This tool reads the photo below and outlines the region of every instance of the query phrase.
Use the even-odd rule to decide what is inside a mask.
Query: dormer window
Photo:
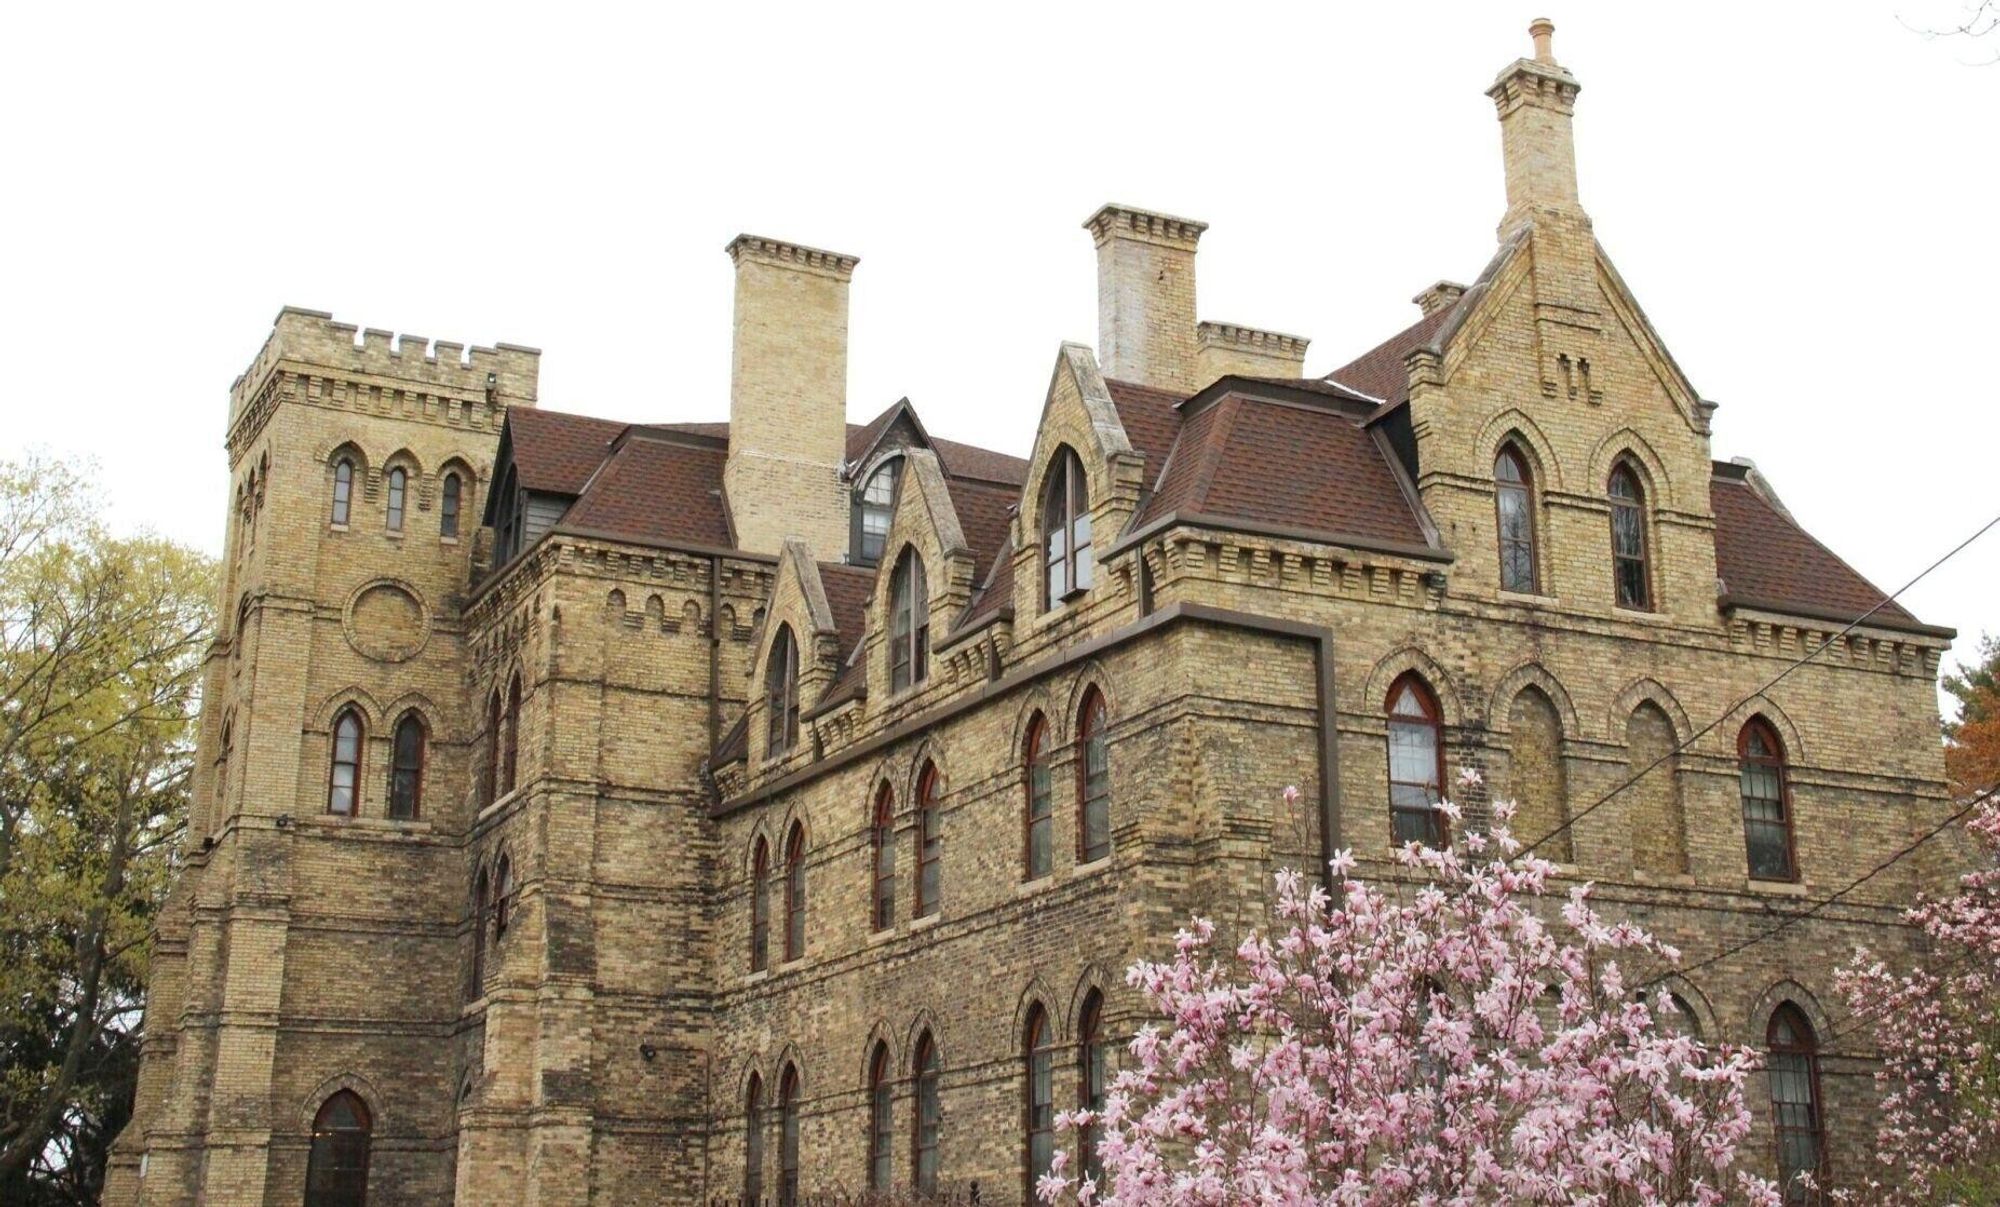
[[[797,683],[798,673],[797,646],[790,626],[781,624],[773,641],[766,668],[766,687],[767,757],[775,757],[791,750],[797,741],[799,718]]]
[[[891,579],[890,671],[892,692],[899,692],[927,679],[929,615],[926,576],[922,561],[913,548],[906,548],[900,557]]]
[[[1045,609],[1058,608],[1070,595],[1090,588],[1094,575],[1087,479],[1077,454],[1066,446],[1059,450],[1049,469],[1043,493],[1042,532],[1045,555]]]
[[[1526,464],[1517,450],[1510,445],[1502,448],[1495,460],[1496,515],[1501,588],[1506,591],[1525,594],[1534,594],[1537,586],[1532,480]]]
[[[873,566],[879,563],[883,555],[893,514],[893,506],[901,461],[899,456],[883,462],[867,479],[859,497],[852,559],[856,564]]]

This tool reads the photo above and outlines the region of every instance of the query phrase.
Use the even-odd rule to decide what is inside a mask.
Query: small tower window
[[[334,464],[334,477],[331,524],[345,526],[349,521],[355,464],[348,458],[342,457]]]
[[[1532,482],[1526,463],[1516,449],[1510,445],[1502,448],[1495,462],[1496,512],[1501,589],[1511,592],[1533,594],[1537,587],[1537,577]]]
[[[1621,463],[1612,472],[1608,489],[1611,512],[1611,526],[1615,595],[1618,607],[1649,611],[1651,607],[1644,491],[1636,475],[1628,464]]]
[[[510,682],[502,727],[499,770],[499,793],[503,796],[513,791],[516,785],[519,722],[522,692],[520,676],[516,671]]]
[[[510,856],[503,852],[498,860],[496,873],[493,908],[494,916],[494,931],[496,939],[504,935],[508,929],[510,918],[510,910],[515,892],[515,878]]]
[[[901,460],[899,456],[885,462],[870,475],[861,493],[855,559],[859,565],[877,565],[881,560],[893,514],[893,507]]]
[[[388,498],[386,527],[389,532],[399,532],[403,531],[407,480],[407,473],[402,467],[391,468],[388,475],[387,492]]]
[[[790,751],[797,741],[799,714],[797,685],[798,669],[797,647],[790,625],[781,623],[773,640],[766,667],[766,697],[767,757],[775,757]]]
[[[461,502],[461,477],[455,472],[448,472],[444,477],[441,494],[440,517],[440,536],[446,538],[457,538],[459,534]]]
[[[399,721],[394,732],[392,765],[389,789],[389,817],[408,821],[417,817],[420,811],[426,753],[426,731],[423,719],[414,711],[405,713]]]
[[[890,638],[891,691],[899,692],[927,679],[929,619],[929,598],[923,562],[914,548],[906,548],[899,559],[891,581],[892,616]]]
[[[1087,480],[1077,454],[1066,446],[1058,451],[1048,472],[1042,500],[1042,532],[1045,556],[1045,609],[1057,608],[1072,593],[1088,589],[1095,578]]]
[[[363,730],[359,715],[353,708],[343,710],[336,719],[333,730],[332,756],[329,783],[328,812],[349,817],[356,812]]]

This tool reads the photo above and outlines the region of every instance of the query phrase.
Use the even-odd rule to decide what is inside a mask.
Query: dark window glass
[[[1027,1183],[1031,1197],[1037,1181],[1049,1171],[1054,1151],[1054,1103],[1052,1039],[1046,1013],[1040,1005],[1031,1008],[1024,1038],[1025,1078],[1025,1115]]]
[[[340,1090],[325,1101],[314,1118],[307,1176],[305,1207],[365,1207],[370,1148],[371,1116],[364,1103],[352,1091]]]
[[[393,755],[389,793],[389,817],[397,819],[415,819],[420,812],[426,753],[426,730],[421,717],[414,712],[408,712],[399,720],[394,733]]]
[[[392,468],[388,475],[387,492],[387,529],[392,532],[400,532],[403,528],[407,479],[407,473],[403,468]]]
[[[1753,878],[1784,881],[1797,879],[1784,752],[1776,732],[1760,717],[1752,719],[1739,734],[1739,780],[1749,872]]]
[[[1415,841],[1441,850],[1448,842],[1443,814],[1436,807],[1440,801],[1443,776],[1442,747],[1438,709],[1430,692],[1419,678],[1407,674],[1392,685],[1387,702],[1388,777],[1394,839],[1399,844]]]
[[[1094,990],[1086,997],[1079,1021],[1078,1036],[1079,1107],[1099,1114],[1103,1111],[1107,1082],[1107,1055],[1103,1040],[1102,997]],[[1103,1169],[1095,1148],[1102,1129],[1097,1119],[1080,1129],[1079,1144],[1084,1176],[1097,1178],[1100,1191],[1104,1190]]]
[[[1651,608],[1643,490],[1630,466],[1620,465],[1612,473],[1609,484],[1615,588],[1617,605],[1639,611]]]
[[[1045,608],[1057,608],[1070,593],[1088,589],[1095,578],[1087,480],[1077,454],[1066,446],[1057,452],[1044,486],[1042,509],[1042,530],[1045,558]]]
[[[334,814],[351,816],[356,812],[363,730],[359,715],[351,709],[341,711],[334,724],[328,803],[328,811]]]
[[[914,1140],[912,1154],[913,1182],[920,1194],[936,1194],[939,1174],[939,1064],[937,1051],[929,1033],[925,1032],[918,1040],[914,1064],[915,1090],[913,1109]]]
[[[476,1001],[483,993],[484,960],[486,945],[486,924],[489,895],[489,878],[485,868],[481,867],[476,878],[473,906],[472,931],[472,968],[469,998]]]
[[[1026,877],[1031,880],[1048,875],[1052,869],[1052,761],[1047,723],[1038,714],[1030,723],[1024,758],[1026,774],[1026,834],[1025,843]]]
[[[1502,448],[1495,462],[1496,504],[1501,589],[1522,593],[1534,593],[1537,588],[1532,486],[1526,464],[1514,448]]]
[[[780,625],[768,656],[766,678],[767,753],[772,757],[787,752],[795,745],[798,733],[797,660],[798,650],[789,625]]]
[[[759,1205],[762,1197],[764,1153],[764,1094],[761,1078],[753,1072],[749,1084],[745,1122],[745,1198],[748,1204]]]
[[[900,691],[927,679],[929,602],[924,565],[914,549],[906,549],[898,561],[891,583],[892,609],[890,662],[892,691]]]
[[[1112,851],[1111,820],[1111,792],[1109,779],[1106,707],[1101,694],[1093,687],[1087,694],[1079,714],[1080,757],[1078,764],[1080,808],[1079,841],[1079,861],[1088,862],[1107,857]]]
[[[454,472],[445,474],[442,488],[440,522],[440,536],[456,539],[459,534],[461,499],[461,478]]]
[[[802,958],[805,950],[806,894],[805,840],[802,826],[795,823],[788,838],[786,856],[786,883],[785,902],[786,912],[785,957],[788,961]]]
[[[499,790],[501,795],[511,793],[516,785],[519,721],[522,692],[520,677],[517,672],[510,682],[503,722]]]
[[[487,756],[482,773],[482,802],[490,805],[498,796],[499,771],[501,763],[502,729],[503,714],[500,692],[496,687],[489,695],[487,714]]]
[[[927,763],[919,778],[917,809],[918,821],[918,872],[916,880],[916,902],[913,917],[923,917],[936,913],[940,905],[941,882],[941,831],[938,775],[934,765]]]
[[[871,825],[871,847],[873,859],[873,887],[871,916],[874,930],[885,930],[893,926],[895,910],[895,870],[894,801],[892,789],[885,783],[879,788],[874,802]]]
[[[780,1120],[780,1207],[791,1207],[798,1202],[800,1163],[800,1124],[799,1079],[795,1066],[787,1065],[781,1077],[779,1092]]]
[[[887,461],[870,476],[862,493],[861,502],[857,562],[866,565],[878,564],[883,554],[887,536],[893,516],[893,506],[901,459]]]
[[[331,519],[332,524],[344,525],[349,522],[353,486],[354,466],[350,460],[343,457],[334,465],[334,480]]]
[[[893,1177],[892,1162],[892,1086],[889,1053],[886,1044],[878,1043],[872,1055],[869,1070],[869,1161],[868,1186],[871,1191],[884,1192],[890,1190]]]
[[[751,940],[750,963],[752,972],[761,971],[767,967],[770,908],[769,897],[770,863],[768,846],[763,838],[759,836],[754,849],[751,891]]]
[[[504,853],[499,858],[496,871],[494,905],[494,931],[496,938],[505,934],[509,924],[509,914],[515,890],[514,876],[510,857]]]
[[[1826,1141],[1816,1035],[1811,1025],[1797,1007],[1787,1002],[1774,1011],[1768,1030],[1768,1072],[1781,1192],[1788,1207],[1820,1203],[1821,1197],[1799,1181],[1801,1174],[1811,1174],[1823,1188],[1828,1179]]]

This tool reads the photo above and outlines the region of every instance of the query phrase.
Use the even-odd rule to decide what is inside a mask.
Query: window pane
[[[390,471],[388,482],[387,526],[390,531],[400,531],[403,526],[406,475],[404,470],[399,468]]]
[[[460,480],[456,474],[447,474],[444,483],[441,510],[440,531],[442,536],[455,537],[459,534]]]

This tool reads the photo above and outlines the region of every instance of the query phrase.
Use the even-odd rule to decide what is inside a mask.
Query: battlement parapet
[[[333,376],[372,377],[412,383],[443,395],[504,405],[534,405],[537,397],[540,350],[508,343],[480,346],[376,329],[335,321],[331,313],[286,306],[276,315],[271,332],[245,372],[231,386],[231,423],[256,396],[281,361],[324,370]]]

